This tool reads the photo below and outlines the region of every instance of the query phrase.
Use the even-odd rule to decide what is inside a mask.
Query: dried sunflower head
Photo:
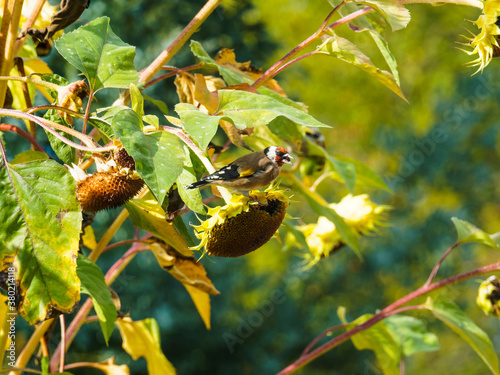
[[[478,291],[478,295],[476,301],[477,304],[486,315],[491,315],[500,317],[500,280],[497,279],[496,276],[490,276],[487,280],[483,281],[480,286]]]
[[[192,249],[198,250],[204,247],[204,253],[222,257],[238,257],[254,251],[266,243],[275,233],[284,219],[290,199],[280,191],[269,187],[265,192],[253,191],[249,193],[250,197],[239,195],[233,195],[230,204],[222,207],[208,208],[209,218],[198,226],[194,226],[197,238],[201,239],[200,244]]]
[[[103,162],[96,160],[97,172],[89,175],[76,165],[68,168],[72,175],[78,183],[77,194],[78,199],[83,211],[90,212],[94,212],[106,209],[115,208],[122,205],[137,194],[144,187],[144,182],[136,170],[132,158],[126,153],[125,149],[121,148],[115,152],[114,161],[113,159]]]
[[[367,194],[356,196],[348,195],[341,200],[338,204],[331,204],[330,207],[334,209],[354,231],[361,235],[367,234],[376,230],[378,226],[384,225],[385,214],[389,206],[378,205],[370,201]],[[306,268],[310,268],[320,261],[322,258],[327,257],[334,251],[339,249],[345,245],[334,223],[333,223],[325,217],[319,217],[317,223],[305,225],[298,228],[304,235],[310,251],[304,255]]]
[[[470,42],[470,46],[474,49],[471,51],[464,51],[470,55],[478,54],[478,58],[468,63],[471,66],[479,66],[476,73],[483,70],[490,62],[494,56],[497,56],[500,51],[500,47],[498,41],[498,37],[500,34],[500,29],[497,23],[497,19],[500,14],[500,0],[484,0],[483,14],[475,21],[473,23],[480,29],[480,33],[472,38],[467,38]]]

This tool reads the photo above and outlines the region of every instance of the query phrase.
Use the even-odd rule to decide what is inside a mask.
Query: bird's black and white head
[[[291,160],[293,160],[293,159],[283,147],[277,146],[268,146],[264,151],[265,155],[273,162],[277,164],[277,165],[281,167],[284,163],[291,164]]]

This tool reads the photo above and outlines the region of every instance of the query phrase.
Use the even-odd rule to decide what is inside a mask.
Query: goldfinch
[[[237,191],[246,192],[250,190],[258,189],[272,182],[277,178],[284,163],[290,164],[293,159],[283,147],[275,146],[270,146],[262,151],[256,152],[242,156],[209,176],[204,177],[199,181],[184,187],[188,189],[198,188],[211,184],[226,187]]]

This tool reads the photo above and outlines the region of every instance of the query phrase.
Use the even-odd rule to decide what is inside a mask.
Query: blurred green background
[[[203,259],[208,275],[222,294],[212,298],[212,330],[206,330],[189,296],[182,285],[162,270],[150,252],[139,254],[112,286],[120,295],[123,311],[129,311],[134,321],[153,316],[161,328],[162,349],[180,374],[268,374],[277,372],[295,360],[313,338],[327,328],[340,323],[336,313],[338,306],[346,306],[349,320],[382,308],[421,285],[440,256],[454,242],[456,234],[450,218],[456,216],[492,233],[500,231],[499,113],[500,85],[499,62],[494,60],[484,73],[471,76],[474,70],[463,65],[471,58],[458,49],[468,29],[478,32],[470,21],[476,19],[480,11],[467,7],[451,5],[443,6],[411,5],[412,20],[407,28],[386,36],[399,65],[402,87],[409,104],[356,68],[331,58],[321,56],[303,60],[277,77],[279,83],[292,99],[306,103],[312,116],[335,127],[324,132],[329,152],[359,159],[384,177],[394,194],[373,190],[365,191],[378,203],[391,205],[390,225],[375,236],[364,237],[361,242],[362,261],[347,247],[310,270],[302,273],[297,267],[301,259],[297,250],[283,251],[278,241],[273,240],[259,250],[239,259]],[[213,57],[223,47],[234,49],[239,62],[251,60],[254,66],[267,68],[317,29],[332,8],[326,0],[229,0],[213,14],[194,36]],[[76,27],[103,15],[110,16],[112,29],[124,41],[137,47],[136,66],[138,71],[148,65],[177,35],[203,5],[202,1],[93,0]],[[439,333],[441,351],[417,354],[407,360],[407,374],[451,373],[456,374],[487,374],[488,369],[468,345],[427,313],[411,314],[426,320],[429,330]],[[130,365],[132,375],[147,373],[144,359],[133,361],[121,348],[121,337],[115,329],[109,347],[105,345],[97,323],[84,325],[68,353],[67,362],[100,361],[116,354],[117,363]],[[307,366],[301,374],[379,374],[373,354],[367,351],[359,352],[348,341]],[[496,348],[500,348],[499,321],[485,316],[474,303],[478,284],[478,278],[440,291],[464,309],[473,320],[489,334]],[[468,245],[460,248],[448,258],[438,274],[442,278],[500,260],[499,254],[482,246]],[[345,27],[339,33],[357,44],[376,65],[385,69],[382,58],[365,34],[354,34]],[[167,102],[171,111],[178,100],[171,78],[147,90],[146,94]],[[46,60],[56,73],[74,78],[76,72],[53,50]],[[320,184],[320,189],[330,202],[336,202],[349,192],[341,183]],[[315,215],[297,198],[288,213],[307,222],[316,221]],[[96,235],[100,236],[118,211],[108,211],[96,215]],[[169,64],[180,67],[196,63],[186,45]],[[125,246],[104,254],[97,263],[105,270],[126,250]],[[98,94],[99,106],[112,103],[117,93],[112,90],[104,90]],[[115,241],[132,238],[134,228],[128,223],[115,237]],[[226,344],[228,334],[245,338],[233,345]],[[444,134],[440,143],[431,140],[436,130]],[[186,222],[197,222],[193,216],[185,215]],[[20,329],[30,330],[18,319]],[[74,370],[75,374],[94,373]],[[20,151],[9,145],[11,153]]]

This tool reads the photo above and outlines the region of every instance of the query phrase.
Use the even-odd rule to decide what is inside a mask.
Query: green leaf
[[[442,321],[470,345],[486,364],[493,374],[500,374],[498,367],[498,359],[494,348],[487,334],[480,328],[457,306],[452,302],[443,296],[438,296],[434,301],[430,298],[426,301],[426,305],[436,318]]]
[[[333,158],[330,159],[335,169],[344,181],[350,193],[354,193],[354,190],[356,182],[356,170],[355,166],[351,163],[339,160]]]
[[[159,129],[159,119],[157,116],[153,115],[144,115],[146,116],[142,116],[142,120],[147,123],[147,124],[152,125],[157,129]]]
[[[2,247],[0,255],[0,272],[5,272],[10,263],[17,267],[16,273],[21,299],[18,312],[31,324],[45,320],[53,309],[67,313],[71,312],[75,304],[80,298],[80,282],[76,273],[76,258],[78,252],[82,218],[81,209],[76,197],[76,182],[70,174],[63,166],[52,160],[43,160],[14,165],[0,163],[0,243]]]
[[[334,223],[339,232],[340,235],[347,245],[351,247],[359,258],[361,258],[361,254],[359,250],[359,245],[358,236],[354,231],[337,213],[334,209],[325,204],[322,198],[315,193],[310,191],[307,187],[301,184],[300,181],[296,181],[293,185],[306,199],[311,209],[319,215],[325,217],[333,223]]]
[[[427,332],[424,322],[419,319],[410,316],[394,315],[385,319],[386,328],[400,347],[404,356],[408,357],[416,353],[421,352],[435,351],[440,349],[438,339],[435,334]]]
[[[162,131],[145,134],[142,130],[142,122],[140,117],[131,109],[125,109],[113,116],[112,126],[116,134],[129,154],[134,159],[137,171],[155,196],[155,197],[161,205],[166,194],[183,170],[184,152],[183,145],[177,136],[167,132]]]
[[[63,142],[58,138],[51,133],[45,130],[52,149],[60,160],[66,164],[70,165],[75,162],[75,149]],[[43,118],[44,118],[69,128],[69,126],[66,121],[60,116],[55,109],[50,109],[44,114]],[[59,130],[55,130],[60,134],[69,140],[74,142],[74,136]]]
[[[268,125],[269,129],[275,134],[280,137],[293,143],[301,142],[305,135],[305,127],[290,121],[286,118],[280,116],[271,121]]]
[[[112,299],[111,294],[105,282],[104,276],[100,268],[93,262],[83,255],[79,254],[77,261],[77,274],[81,282],[81,293],[87,294],[91,297],[95,311],[96,311],[104,338],[107,344],[113,330],[115,322],[117,318],[117,311]]]
[[[93,117],[89,118],[89,123],[95,128],[99,130],[101,136],[106,144],[110,142],[113,138],[117,138],[116,137],[112,128],[110,124],[106,121],[100,118],[96,117]]]
[[[338,155],[332,156],[322,147],[306,139],[311,153],[316,154],[323,155],[332,169],[336,171],[343,180],[351,192],[354,190],[354,185],[378,188],[391,192],[391,189],[386,184],[383,179],[362,162],[352,158]]]
[[[500,247],[495,242],[490,235],[473,225],[465,221],[459,219],[454,216],[451,220],[455,226],[458,236],[457,242],[462,244],[472,242],[484,244],[493,248],[500,249]]]
[[[371,7],[380,12],[388,22],[390,24],[393,31],[396,31],[400,29],[405,28],[410,21],[411,17],[410,12],[399,1],[395,0],[367,0],[359,1],[359,0],[355,2],[358,4],[363,4]]]
[[[197,245],[194,241],[189,232],[188,228],[183,220],[181,215],[179,215],[173,220],[172,224],[173,223],[177,231],[179,232],[186,242],[188,246],[193,247]]]
[[[377,188],[392,192],[390,188],[386,184],[382,178],[362,162],[353,158],[337,155],[332,158],[339,162],[348,163],[354,166],[356,175],[356,182],[359,186],[363,186]]]
[[[313,117],[298,109],[285,104],[271,97],[245,91],[229,90],[219,90],[219,105],[218,112],[223,114],[223,119],[227,120],[234,124],[238,129],[267,125],[277,117],[282,116],[296,124],[313,127],[330,127],[320,122]]]
[[[292,224],[286,220],[282,222],[282,227],[285,227],[293,236],[298,243],[294,243],[294,245],[299,245],[300,248],[306,250],[304,249],[309,249],[306,238],[303,232],[299,230]]]
[[[199,42],[192,40],[190,44],[190,48],[192,52],[201,62],[205,63],[207,68],[213,68],[218,69],[219,66],[216,63],[208,54],[203,48],[201,44]]]
[[[130,94],[131,98],[131,108],[141,117],[145,116],[144,115],[144,99],[139,89],[135,84],[131,83],[129,87]]]
[[[175,109],[184,125],[185,130],[197,141],[200,148],[204,151],[217,132],[218,125],[221,118],[220,116],[211,116],[202,112],[194,105],[186,103],[180,103],[175,105]]]
[[[158,100],[144,94],[142,94],[143,98],[148,101],[155,105],[162,113],[168,115],[169,112],[168,107],[166,103],[160,100]]]
[[[49,157],[46,153],[38,151],[33,151],[29,150],[18,154],[11,160],[11,164],[18,164],[39,160],[47,160],[50,158]]]
[[[399,346],[390,333],[385,323],[379,322],[367,329],[352,336],[351,339],[357,350],[369,350],[373,351],[377,359],[378,364],[384,375],[399,375],[400,371],[398,367],[400,360],[401,354]],[[347,324],[346,330],[350,330],[364,323],[372,317],[372,314],[366,314]],[[339,309],[338,313],[343,323],[348,323],[345,319],[345,310]]]
[[[361,69],[371,76],[375,78],[399,96],[404,100],[407,101],[395,77],[390,73],[374,66],[370,59],[358,49],[356,45],[346,39],[335,35],[331,37],[325,37],[323,43],[317,48],[317,52],[326,54],[351,64]]]
[[[391,71],[391,72],[399,86],[400,82],[397,62],[389,47],[388,43],[382,35],[386,28],[386,23],[379,13],[371,13],[366,15],[366,17],[360,17],[350,22],[349,27],[356,32],[362,32],[367,31],[374,41],[383,56]],[[354,3],[347,3],[339,10],[343,16],[354,12],[359,9],[359,6]]]
[[[84,74],[89,82],[91,90],[96,91],[102,88],[111,87],[128,89],[131,83],[138,83],[138,74],[135,69],[133,61],[135,56],[135,48],[125,43],[111,30],[108,17],[101,17],[79,28],[74,31],[63,35],[55,44],[56,49],[68,62],[74,66]]]
[[[185,189],[184,187],[188,185],[197,181],[195,169],[192,161],[190,152],[188,147],[184,145],[185,159],[184,168],[182,172],[179,176],[176,181],[179,194],[182,200],[191,210],[200,214],[205,214],[206,212],[205,208],[202,201],[202,197],[199,189]]]

